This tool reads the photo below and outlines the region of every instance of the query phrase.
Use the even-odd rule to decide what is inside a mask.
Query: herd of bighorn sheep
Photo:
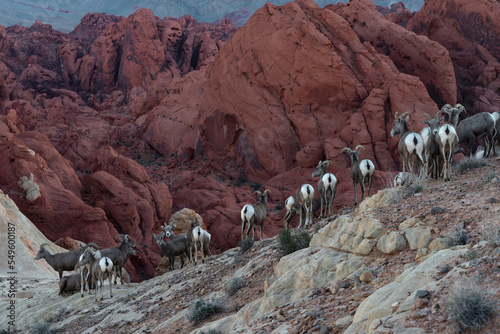
[[[486,144],[482,156],[487,157],[496,155],[495,144],[500,138],[500,112],[489,113],[485,112],[474,115],[459,122],[459,115],[467,111],[460,103],[453,107],[446,103],[433,117],[426,113],[421,114],[427,127],[418,132],[408,129],[409,112],[405,112],[401,115],[395,114],[391,136],[400,135],[398,149],[402,163],[402,171],[394,179],[394,187],[410,184],[415,176],[437,178],[442,177],[444,182],[451,180],[451,165],[453,154],[461,150],[459,143],[467,143],[470,157],[474,155],[476,150],[476,139],[481,138]],[[60,294],[73,293],[79,290],[83,298],[85,290],[95,289],[95,301],[98,301],[97,290],[101,288],[101,301],[103,297],[103,284],[105,279],[109,279],[110,297],[112,297],[112,275],[116,286],[118,276],[124,284],[123,268],[130,255],[136,255],[135,244],[128,235],[118,234],[115,239],[121,242],[120,246],[100,250],[97,244],[91,243],[66,253],[52,254],[45,248],[47,244],[42,244],[35,258],[37,260],[44,258],[51,267],[59,273],[60,285]],[[320,199],[315,199],[315,188],[307,183],[301,185],[294,194],[285,200],[284,228],[288,229],[289,224],[295,215],[299,216],[298,229],[312,227],[313,216],[318,218],[329,217],[333,214],[333,205],[337,189],[337,179],[327,168],[334,163],[328,159],[318,163],[311,177],[319,177],[317,189]],[[206,256],[212,256],[209,247],[212,236],[202,228],[197,216],[195,220],[190,218],[190,229],[184,234],[174,235],[175,224],[161,226],[162,231],[157,235],[153,232],[153,237],[161,250],[161,254],[170,260],[170,269],[174,270],[175,257],[181,257],[181,269],[187,260],[197,265],[199,250],[204,263]],[[359,159],[360,150],[365,148],[361,145],[357,145],[354,150],[345,146],[340,152],[347,153],[351,163],[350,173],[354,188],[354,204],[357,205],[357,184],[361,189],[361,201],[365,196],[366,183],[368,185],[367,196],[369,195],[375,170],[375,164],[370,159]],[[252,239],[255,239],[255,227],[259,226],[260,240],[263,240],[263,228],[267,213],[268,188],[262,192],[258,190],[253,193],[258,197],[256,203],[244,205],[241,211],[241,240],[245,240],[252,228]],[[63,272],[74,270],[81,273],[63,277]],[[444,113],[449,117],[445,122]]]

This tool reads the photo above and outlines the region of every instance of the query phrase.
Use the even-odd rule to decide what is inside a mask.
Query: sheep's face
[[[35,260],[38,260],[42,258],[45,258],[47,252],[44,248],[40,248],[40,249],[36,256],[35,255]]]
[[[393,137],[398,134],[404,133],[407,129],[406,123],[407,123],[409,119],[409,115],[405,118],[399,117],[395,119],[395,120],[393,123],[393,127],[391,131],[391,137]]]
[[[163,232],[164,230],[165,235],[168,239],[172,237],[173,235],[174,237],[173,226],[168,225],[166,226],[162,226]]]
[[[324,174],[325,174],[329,164],[327,163],[329,162],[322,163],[322,161],[321,160],[313,173],[312,172],[312,177],[319,177]]]
[[[163,244],[164,231],[163,233],[163,231],[158,235],[157,235],[153,233],[153,236],[156,242],[159,246]]]
[[[262,204],[267,204],[267,194],[265,193],[261,193],[257,195],[258,202],[264,203]]]

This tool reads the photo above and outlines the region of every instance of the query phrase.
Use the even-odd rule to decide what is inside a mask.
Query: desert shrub
[[[485,238],[489,245],[493,246],[491,247],[496,247],[500,246],[500,228],[499,224],[493,221],[489,220],[484,222],[483,223],[481,227],[482,227],[483,234]]]
[[[457,164],[456,169],[458,173],[462,174],[474,169],[482,167],[489,165],[488,164],[487,160],[483,158],[477,158],[473,157],[471,158],[466,158],[461,161],[461,162]]]
[[[468,244],[471,240],[466,230],[463,229],[458,227],[455,227],[451,232],[446,235],[450,239],[449,243],[449,247],[457,246],[460,245],[464,245]]]
[[[489,325],[497,313],[497,307],[493,292],[468,282],[462,283],[453,287],[445,303],[445,308],[451,321],[457,332],[478,332],[483,328]]]
[[[225,308],[222,301],[217,299],[212,298],[211,300],[203,300],[201,297],[191,304],[188,316],[188,321],[195,325],[196,325],[214,315],[224,312]]]
[[[484,175],[481,179],[484,186],[485,185],[491,182],[496,178],[497,178],[497,174],[496,173],[492,171],[488,171],[485,176]]]
[[[50,329],[50,324],[46,322],[40,322],[33,325],[33,327],[31,329],[31,334],[50,334],[54,333],[54,331]]]
[[[245,286],[245,281],[240,277],[233,277],[233,278],[229,280],[226,284],[225,289],[229,296],[233,296],[236,292]]]
[[[239,245],[240,249],[240,254],[242,254],[249,250],[249,249],[253,247],[254,243],[254,240],[251,238],[248,238],[241,240]]]
[[[285,229],[280,232],[278,237],[279,245],[281,251],[283,255],[287,255],[292,253],[298,250],[308,247],[311,239],[310,235],[305,231],[293,234],[289,229]]]

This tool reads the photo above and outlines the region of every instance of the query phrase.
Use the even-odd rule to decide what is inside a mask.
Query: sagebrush
[[[204,320],[209,318],[214,315],[224,312],[225,308],[222,300],[217,299],[213,298],[209,300],[205,300],[201,298],[194,301],[191,305],[190,310],[188,316],[188,321],[194,325],[198,324]]]
[[[456,169],[458,173],[462,174],[474,169],[486,166],[488,165],[487,159],[481,158],[469,157],[464,159],[459,163],[457,164]]]
[[[253,247],[254,243],[254,240],[251,238],[247,238],[242,240],[241,241],[239,245],[240,249],[240,254],[242,254],[244,253]]]
[[[311,237],[308,232],[304,231],[297,233],[293,233],[288,229],[283,229],[279,234],[278,238],[280,250],[283,255],[287,255],[292,253],[298,250],[308,247],[311,239]]]
[[[245,286],[245,282],[243,278],[239,277],[232,277],[226,284],[225,289],[228,294],[228,295],[232,296],[239,290]]]
[[[462,283],[453,287],[445,303],[445,307],[449,317],[456,331],[460,333],[465,332],[479,332],[482,328],[486,327],[490,324],[497,313],[497,303],[495,297],[494,292],[470,282]]]
[[[450,239],[449,243],[449,247],[464,245],[468,244],[471,240],[466,230],[462,229],[464,228],[455,227],[451,232],[446,235]]]

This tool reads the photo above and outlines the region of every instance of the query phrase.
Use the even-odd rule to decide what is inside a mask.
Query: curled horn
[[[87,243],[84,247],[85,248],[91,247],[92,246],[96,248],[97,249],[99,249],[99,246],[94,242],[89,242],[91,243]]]
[[[267,190],[264,190],[264,194],[266,194],[268,191],[270,194],[270,190],[269,189],[265,189]]]
[[[439,113],[444,112],[448,114],[449,114],[450,109],[452,109],[452,106],[449,104],[445,104],[441,109],[439,112]]]
[[[466,112],[465,107],[459,103],[457,103],[455,107],[457,109],[461,112],[467,113]]]
[[[122,242],[124,240],[125,236],[124,234],[119,234],[117,235],[116,235],[114,239],[115,239],[116,242],[117,240],[118,238],[118,241]],[[121,237],[121,241],[120,239]]]
[[[405,118],[403,117],[410,113],[411,112],[407,111],[403,113],[400,117],[401,118]]]
[[[426,113],[423,113],[419,116],[422,117],[423,116],[427,117],[427,118],[429,121],[433,118],[431,116]],[[439,112],[438,113],[439,115]]]
[[[333,164],[333,161],[328,160],[324,160],[326,161],[323,161],[323,165],[328,163],[329,165],[330,163]]]
[[[360,148],[364,148],[363,149],[365,148],[361,145],[357,145],[354,151],[359,151]]]
[[[348,151],[348,153],[352,153],[352,150],[348,147],[344,147],[341,151],[341,153],[345,151]]]
[[[47,243],[43,243],[40,245],[40,249],[44,248],[46,245],[50,245]]]
[[[258,190],[253,192],[255,194],[261,195],[263,194],[259,191],[261,190]]]

